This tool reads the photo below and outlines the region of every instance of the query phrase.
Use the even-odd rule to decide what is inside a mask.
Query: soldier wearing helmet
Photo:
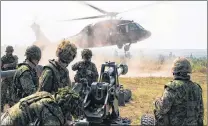
[[[84,49],[81,53],[81,54],[83,61],[78,62],[73,65],[72,64],[72,69],[73,71],[77,71],[77,72],[74,78],[75,82],[77,82],[81,83],[81,80],[86,79],[88,83],[88,86],[90,86],[92,82],[96,82],[98,78],[98,72],[95,64],[91,62],[92,55],[92,51],[89,49]]]
[[[43,71],[40,78],[40,84],[38,90],[39,91],[46,91],[52,93],[52,94],[58,90],[58,88],[61,88],[67,86],[71,87],[71,82],[69,76],[69,72],[67,68],[68,65],[73,61],[76,56],[77,52],[77,47],[69,41],[67,40],[63,40],[58,46],[56,52],[56,56],[59,58],[55,59],[49,60],[49,64],[45,66],[44,65]]]
[[[192,71],[191,65],[189,61],[185,58],[178,58],[174,61],[172,69],[173,77],[173,81],[171,81],[164,86],[164,92],[162,97],[161,98],[157,98],[155,102],[154,116],[144,115],[142,116],[141,120],[141,124],[144,125],[150,125],[154,124],[159,126],[162,125],[168,125],[177,126],[186,125],[203,126],[203,122],[204,110],[203,106],[202,89],[200,85],[194,82],[192,82],[189,75]]]
[[[12,70],[16,69],[16,67],[18,62],[18,58],[15,54],[14,56],[13,53],[14,50],[12,46],[7,46],[6,49],[6,56],[5,54],[2,58],[1,56],[1,67],[2,71]],[[11,89],[10,89],[13,78],[11,77],[7,77],[9,78],[2,78],[1,91],[1,111],[3,111],[3,109],[4,105],[8,103],[10,104],[10,99],[11,101],[10,97]]]
[[[17,71],[15,73],[13,80],[12,91],[12,95],[13,103],[15,103],[19,101],[22,98],[34,93],[36,90],[37,92],[38,82],[38,78],[39,80],[37,73],[37,67],[39,62],[41,58],[41,52],[40,48],[34,45],[30,46],[26,49],[25,54],[26,58],[24,62],[19,64],[18,65]]]
[[[38,126],[36,125],[42,126],[49,125],[62,126],[67,125],[67,114],[70,113],[75,119],[83,115],[82,106],[82,102],[78,94],[74,91],[66,87],[67,88],[62,88],[60,89],[53,95],[49,93],[44,91],[35,93],[22,99],[8,110],[1,116],[1,125],[14,126],[12,125],[21,126],[33,125]]]

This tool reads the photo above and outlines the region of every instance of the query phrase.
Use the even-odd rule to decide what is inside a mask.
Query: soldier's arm
[[[74,71],[78,70],[80,64],[79,63],[79,62],[76,63],[72,65],[72,70]]]
[[[4,57],[1,57],[1,68],[3,68],[4,62]]]
[[[204,112],[203,98],[202,95],[202,89],[201,91],[200,102],[200,106],[199,115],[198,126],[203,126]]]
[[[19,57],[15,56],[14,55],[15,61],[12,63],[7,64],[9,68],[10,67],[16,67],[16,66],[18,62],[18,58]]]
[[[46,68],[42,73],[40,78],[39,81],[39,87],[38,91],[44,91],[51,92],[53,79],[52,72],[51,70]]]
[[[92,73],[93,77],[94,78],[97,80],[99,75],[95,64],[93,64],[93,70],[92,68],[93,75]]]
[[[159,101],[158,99],[155,103],[156,110],[158,113],[159,114],[163,115],[167,113],[171,108],[172,105],[175,98],[175,94],[174,91],[167,87],[166,87],[164,91],[163,95]]]
[[[32,76],[31,75],[29,71],[25,71],[27,72],[24,72],[20,78],[20,82],[22,87],[24,91],[24,93],[26,93],[28,95],[32,94],[36,91],[36,87],[34,83],[33,82]]]

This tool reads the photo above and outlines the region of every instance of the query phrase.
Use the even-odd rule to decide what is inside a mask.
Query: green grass
[[[207,58],[206,57],[198,58],[191,57],[190,59],[189,57],[189,59],[191,63],[193,72],[197,72],[206,73],[207,71],[207,65],[208,67],[207,62]]]
[[[120,78],[120,83],[124,85],[124,88],[127,88],[132,90],[132,96],[133,100],[125,106],[124,107],[120,107],[120,112],[122,117],[127,117],[131,119],[133,125],[136,124],[140,124],[140,119],[142,115],[142,114],[149,113],[153,113],[153,103],[155,99],[156,98],[162,96],[162,95],[164,88],[164,84],[165,84],[171,80],[173,79],[169,77],[145,77],[143,78]],[[206,74],[200,73],[193,73],[192,76],[192,81],[196,82],[200,84],[203,90],[204,110],[204,123],[206,126],[207,122],[207,97],[206,92],[207,94],[206,78]]]

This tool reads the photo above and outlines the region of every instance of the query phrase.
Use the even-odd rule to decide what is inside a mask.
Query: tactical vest
[[[62,88],[66,86],[69,86],[65,84],[67,83],[66,82],[67,80],[65,79],[69,79],[69,73],[67,69],[64,69],[64,75],[61,74],[58,69],[59,69],[57,65],[55,64],[55,60],[49,60],[49,64],[43,67],[43,69],[46,69],[47,68],[51,70],[52,72],[53,79],[52,82],[52,88],[50,93],[53,93],[58,91],[58,88]]]
[[[83,78],[87,79],[88,80],[88,84],[91,85],[92,82],[90,81],[94,78],[88,76],[87,74],[87,70],[92,70],[93,66],[92,67],[93,64],[91,62],[86,65],[85,66],[84,61],[81,61],[81,63],[80,61],[78,65],[81,65],[83,67],[80,69],[78,69],[77,73],[75,75],[74,79],[76,82],[80,82],[80,79]]]
[[[13,95],[16,95],[12,97],[17,100],[23,98],[27,96],[28,95],[24,93],[26,92],[24,91],[20,82],[20,77],[22,77],[23,73],[27,71],[30,72],[31,76],[32,76],[33,82],[35,85],[37,89],[38,85],[38,79],[39,79],[37,75],[36,71],[32,70],[32,69],[29,65],[25,63],[22,63],[18,65],[18,69],[15,74],[14,77],[12,87],[12,91]]]
[[[45,115],[42,115],[42,111],[44,107],[48,109],[50,113],[58,119],[61,125],[65,124],[64,123],[64,117],[60,107],[58,105],[55,101],[51,94],[43,91],[44,92],[38,92],[27,97],[21,99],[17,107],[15,108],[14,106],[14,109],[20,109],[20,111],[22,112],[18,113],[22,115],[17,115],[13,109],[13,107],[9,113],[10,115],[14,117],[11,118],[15,118],[22,117],[17,120],[20,122],[22,123],[20,124],[27,124],[29,123],[36,126],[41,126],[43,125],[43,121],[42,121],[44,117],[43,116]]]
[[[170,111],[168,112],[169,120],[171,125],[197,125],[198,115],[199,115],[200,105],[201,99],[200,99],[202,91],[201,87],[197,84],[192,82],[193,81],[175,80],[174,80],[165,85],[165,87],[167,87],[173,90],[176,96],[174,100],[173,104]]]
[[[9,57],[5,55],[2,57],[2,66],[5,64],[14,63],[16,57],[17,59],[17,56],[15,55]],[[16,67],[8,67],[6,68],[2,68],[3,71],[16,69]]]

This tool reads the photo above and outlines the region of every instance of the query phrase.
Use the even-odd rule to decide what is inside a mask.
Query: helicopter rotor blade
[[[159,4],[164,2],[166,1],[162,1],[160,2],[156,2],[142,6],[140,6],[126,10],[118,13],[119,14],[125,13],[131,11],[138,9],[142,9],[153,5]]]
[[[105,15],[100,15],[96,16],[86,17],[73,19],[65,20],[61,20],[64,21],[69,21],[80,20],[91,19],[102,18],[107,16]]]
[[[81,2],[81,3],[90,7],[104,14],[105,14],[109,13],[101,9],[90,4],[86,2]]]

